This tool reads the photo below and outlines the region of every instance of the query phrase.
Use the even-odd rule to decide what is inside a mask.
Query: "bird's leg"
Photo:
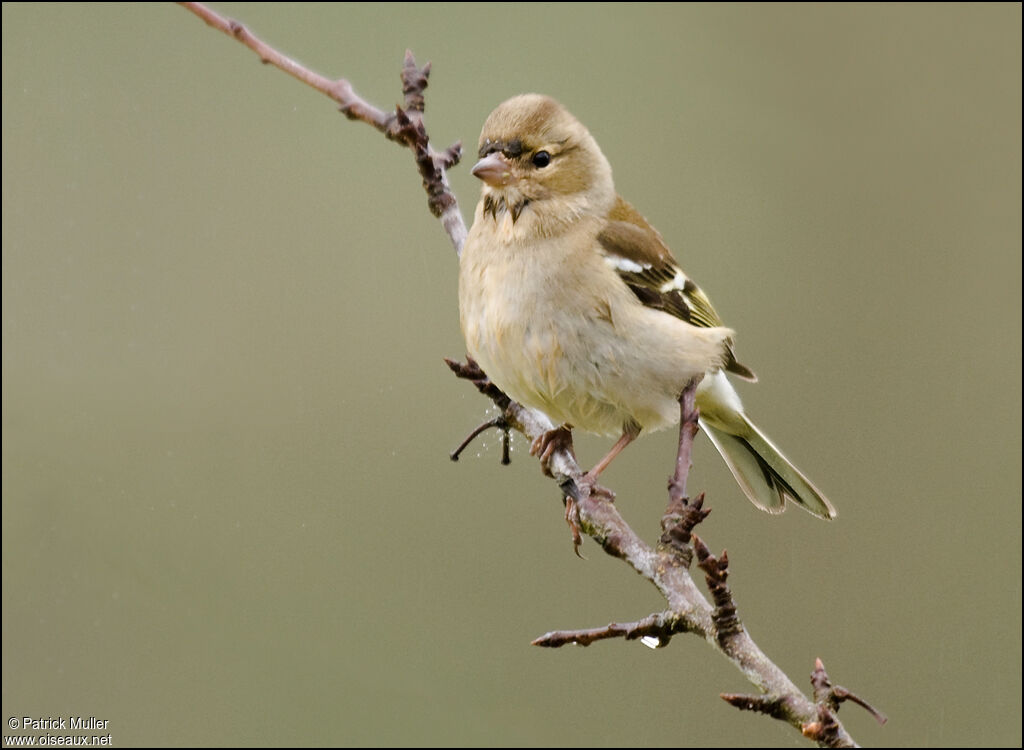
[[[688,474],[691,467],[691,452],[694,439],[699,429],[699,409],[696,404],[696,391],[700,381],[700,377],[690,380],[679,396],[680,412],[680,429],[675,471],[669,483],[670,499],[674,502],[680,502],[684,505],[688,504],[687,489]]]
[[[575,458],[571,433],[572,425],[564,424],[554,429],[547,431],[535,439],[531,445],[530,454],[534,456],[539,456],[543,473],[549,477],[554,477],[549,464],[552,456],[558,450],[566,450]]]
[[[641,430],[640,426],[631,420],[624,425],[623,434],[602,459],[580,478],[579,484],[583,485],[580,489],[585,491],[589,495],[603,497],[610,501],[614,501],[615,493],[597,483],[597,478],[610,464],[626,446],[636,439]],[[571,505],[567,506],[567,520],[576,534],[577,527],[572,518],[578,519],[578,510],[571,506],[572,500],[571,496],[567,502]]]
[[[624,427],[622,435],[603,458],[591,469],[584,476],[584,480],[593,485],[598,477],[622,451],[629,444],[640,434],[641,429],[639,425],[634,422],[630,421]]]

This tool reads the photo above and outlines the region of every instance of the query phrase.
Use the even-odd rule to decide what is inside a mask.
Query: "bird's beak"
[[[471,170],[471,174],[480,179],[492,187],[501,187],[507,185],[512,179],[511,165],[501,153],[495,152],[480,159]]]

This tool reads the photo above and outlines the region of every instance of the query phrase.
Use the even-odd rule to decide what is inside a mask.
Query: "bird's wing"
[[[701,327],[717,327],[723,324],[707,296],[679,267],[660,235],[628,202],[618,197],[598,238],[604,257],[644,305],[670,314],[693,325]],[[747,380],[756,381],[756,375],[748,368],[736,361],[731,339],[728,343],[727,370]]]

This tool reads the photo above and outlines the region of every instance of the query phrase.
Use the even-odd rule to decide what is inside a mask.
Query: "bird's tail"
[[[798,468],[793,465],[782,453],[745,415],[737,397],[723,374],[717,373],[712,379],[720,378],[731,393],[706,394],[697,400],[702,411],[700,424],[722,456],[746,496],[759,508],[770,513],[782,513],[788,499],[814,515],[826,519],[833,519],[837,515],[829,501]],[[714,395],[730,395],[732,399],[710,401]],[[710,391],[720,391],[722,383],[714,383]],[[709,407],[705,416],[705,404]]]

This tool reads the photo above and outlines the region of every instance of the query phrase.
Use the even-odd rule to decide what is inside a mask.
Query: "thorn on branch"
[[[716,631],[716,637],[720,645],[726,648],[726,642],[735,635],[743,631],[743,627],[738,618],[736,605],[726,581],[728,576],[728,556],[725,550],[719,559],[712,554],[707,545],[694,533],[692,539],[697,556],[699,567],[705,572],[705,578],[713,599],[715,607],[712,617]]]
[[[818,658],[811,676],[811,682],[814,692],[815,702],[826,707],[833,711],[838,711],[840,704],[848,700],[860,706],[870,713],[881,726],[887,722],[887,717],[880,711],[863,699],[841,686],[833,685],[824,667],[822,660]]]
[[[785,708],[785,699],[781,696],[769,695],[734,694],[724,693],[719,696],[731,705],[742,710],[759,712],[780,720],[787,720],[788,714]]]

